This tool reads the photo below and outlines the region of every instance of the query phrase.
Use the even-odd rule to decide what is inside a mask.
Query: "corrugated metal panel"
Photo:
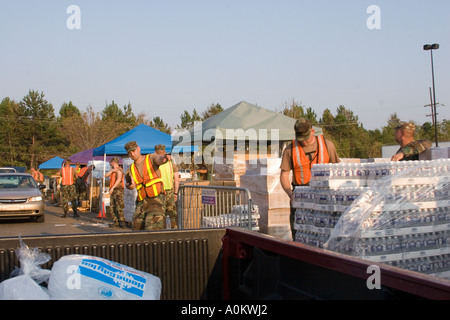
[[[38,237],[31,237],[21,238],[31,248],[37,247],[51,256],[51,261],[42,267],[49,270],[54,262],[65,255],[74,254],[92,255],[114,261],[151,274],[160,277],[162,284],[161,300],[197,300],[203,297],[208,281],[221,249],[221,239],[225,232],[222,228],[213,230],[187,231],[145,232],[118,234],[66,236]],[[19,245],[18,239],[7,239],[0,239],[0,281],[7,279],[19,263],[14,252]]]

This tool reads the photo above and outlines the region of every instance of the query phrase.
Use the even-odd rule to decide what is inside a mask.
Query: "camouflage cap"
[[[115,163],[119,164],[119,158],[118,157],[115,157],[111,158],[110,162],[117,162]]]
[[[312,125],[311,124],[307,119],[302,117],[295,122],[294,129],[296,134],[296,138],[298,141],[302,141],[306,140],[310,137]]]
[[[124,147],[127,153],[131,151],[137,150],[138,146],[136,141],[131,141],[127,143]]]
[[[162,150],[166,151],[164,150],[166,149],[165,145],[161,144],[155,146],[155,151]]]
[[[395,128],[395,130],[402,129],[406,130],[410,130],[415,131],[416,127],[414,123],[412,122],[408,122],[402,121],[398,123],[398,124]]]

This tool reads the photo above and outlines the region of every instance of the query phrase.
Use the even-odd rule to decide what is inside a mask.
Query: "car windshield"
[[[13,175],[1,175],[0,178],[0,189],[14,189],[12,188],[20,189],[33,188],[37,188],[37,185],[35,181],[31,176]]]

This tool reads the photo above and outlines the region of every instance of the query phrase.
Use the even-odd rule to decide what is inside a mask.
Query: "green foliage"
[[[169,134],[171,134],[171,129],[168,124],[164,122],[162,118],[158,117],[154,117],[149,126],[150,126],[162,132]]]
[[[166,133],[171,134],[170,126],[157,116],[148,121],[145,114],[134,115],[130,102],[121,108],[113,101],[107,104],[100,113],[94,111],[92,106],[87,106],[86,111],[82,111],[70,101],[63,103],[56,118],[53,106],[45,98],[44,93],[30,90],[19,103],[6,97],[0,102],[0,159],[0,166],[25,166],[29,169],[55,156],[66,157],[83,150],[97,147],[115,138],[139,124],[144,123]],[[327,107],[319,118],[313,109],[292,100],[284,105],[280,113],[293,118],[305,117],[323,130],[325,136],[335,143],[339,156],[343,158],[373,158],[381,156],[381,146],[386,145],[396,145],[394,137],[394,129],[399,120],[396,113],[390,115],[385,126],[375,130],[366,130],[352,111],[341,105],[337,107],[334,115]],[[191,113],[186,110],[180,115],[180,124],[177,129],[192,127],[196,121],[203,121],[223,111],[220,104],[212,103],[200,115],[195,108]],[[416,138],[435,141],[435,128],[432,123],[426,122],[421,125],[416,123]],[[445,119],[438,123],[439,141],[450,141],[450,121]]]

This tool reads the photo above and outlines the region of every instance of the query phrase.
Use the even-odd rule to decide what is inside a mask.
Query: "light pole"
[[[424,51],[428,51],[428,49],[431,53],[431,57],[432,77],[433,97],[434,121],[435,129],[435,133],[436,147],[438,147],[438,127],[437,122],[436,101],[435,88],[434,71],[433,54],[433,50],[435,50],[439,49],[439,44],[435,44],[429,45],[431,44],[427,44],[423,46]]]

